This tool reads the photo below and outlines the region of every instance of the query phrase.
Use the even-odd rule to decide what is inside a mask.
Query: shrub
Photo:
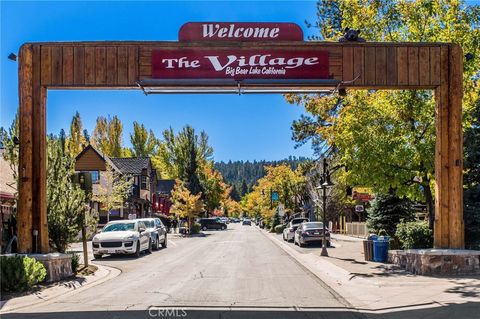
[[[4,256],[0,256],[1,286],[1,292],[20,292],[28,290],[38,283],[44,280],[46,276],[46,270],[42,263],[38,262],[34,258],[30,258],[25,256],[14,256],[10,257]]]
[[[201,225],[200,224],[195,222],[194,224],[193,222],[190,233],[193,234],[197,234],[199,233],[201,229]]]
[[[420,222],[416,221],[408,222],[403,221],[397,225],[396,236],[404,249],[414,249],[431,248],[433,245],[433,232],[429,227],[427,222]]]
[[[72,251],[68,252],[68,254],[70,254],[72,258],[71,261],[71,265],[72,271],[75,275],[77,272],[79,267],[80,261],[80,255]]]
[[[277,225],[276,227],[275,225],[274,231],[275,229],[275,233],[279,234],[283,233],[283,231],[285,227],[285,225]]]

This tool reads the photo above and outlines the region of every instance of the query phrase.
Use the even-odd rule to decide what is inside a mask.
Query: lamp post
[[[318,193],[321,188],[322,192],[323,220],[322,222],[323,226],[322,247],[321,256],[328,256],[327,246],[326,233],[326,208],[327,194],[327,190],[330,190],[334,185],[330,179],[330,174],[327,168],[328,166],[326,158],[323,158],[323,170],[321,180],[321,185],[316,187],[317,193],[319,195]]]

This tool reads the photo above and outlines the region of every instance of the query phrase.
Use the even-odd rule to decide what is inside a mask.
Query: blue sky
[[[89,1],[85,2],[7,1],[1,0],[1,97],[0,126],[9,126],[13,118],[18,105],[17,72],[17,63],[6,59],[10,52],[17,53],[21,43],[40,41],[129,40],[177,40],[179,27],[188,21],[224,21],[293,22],[298,24],[304,29],[305,37],[314,31],[305,29],[304,20],[315,21],[315,1],[219,1],[205,2],[195,1],[99,2]],[[61,128],[67,129],[76,109],[80,112],[85,128],[92,132],[98,115],[118,115],[124,124],[124,143],[129,146],[129,134],[133,128],[133,120],[143,123],[159,136],[163,130],[171,126],[177,131],[188,123],[198,130],[205,130],[215,151],[215,160],[242,160],[281,159],[290,155],[312,156],[309,144],[295,150],[290,130],[291,122],[302,114],[304,108],[287,104],[281,95],[155,95],[145,96],[139,91],[49,91],[47,109],[47,132],[58,133]]]

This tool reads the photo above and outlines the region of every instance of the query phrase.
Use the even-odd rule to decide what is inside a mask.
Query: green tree
[[[480,141],[480,99],[477,103],[476,109],[473,114],[474,116],[474,120],[471,127],[465,131],[464,142],[465,149],[464,168],[465,172],[464,177],[464,210],[465,232],[465,237],[466,247],[472,249],[480,249]]]
[[[67,146],[68,154],[74,157],[78,155],[83,149],[87,144],[85,137],[84,132],[82,121],[78,110],[72,119],[70,126],[70,132],[67,141]]]
[[[118,117],[115,114],[110,120],[108,124],[108,134],[109,140],[110,150],[108,155],[112,157],[122,157],[122,143],[123,125]]]
[[[320,153],[332,145],[342,164],[349,168],[344,174],[347,184],[373,187],[377,192],[385,193],[392,187],[399,196],[426,202],[430,218],[430,224],[433,225],[434,210],[434,198],[432,188],[434,181],[435,105],[431,91],[349,91],[347,97],[300,95],[288,95],[286,100],[303,105],[311,115],[302,117],[292,124],[293,138],[299,145],[311,140],[315,149]],[[480,75],[479,65],[480,61],[480,10],[478,6],[465,6],[463,2],[442,0],[436,1],[421,0],[415,1],[321,1],[318,5],[318,22],[310,26],[319,28],[319,39],[337,41],[345,27],[360,29],[363,37],[370,41],[454,42],[459,44],[465,52],[473,53],[474,58],[464,63],[464,124],[468,127],[472,119],[471,112],[480,91],[480,82],[476,80]]]
[[[117,209],[121,208],[132,191],[133,179],[127,176],[125,176],[116,171],[107,163],[106,170],[101,172],[102,176],[96,192],[92,195],[92,200],[100,203],[103,209],[107,210],[107,223],[109,220],[111,210]]]
[[[241,197],[245,196],[248,192],[248,188],[247,184],[245,180],[243,180],[241,186],[241,191],[240,193]]]
[[[116,116],[106,118],[100,115],[97,119],[95,128],[92,135],[91,141],[92,145],[101,151],[101,152],[110,157],[121,157],[123,153],[122,140],[123,129],[123,125],[118,117]]]
[[[213,150],[208,144],[208,137],[206,133],[202,131],[198,136],[192,127],[187,125],[176,136],[171,128],[163,132],[163,139],[160,143],[158,153],[153,160],[156,168],[171,178],[177,178],[182,181],[192,194],[197,194],[202,192],[202,188],[199,176],[201,168],[209,162],[212,158]]]
[[[370,209],[368,209],[367,224],[368,229],[378,234],[382,231],[385,231],[390,236],[394,236],[397,229],[397,225],[402,221],[408,222],[414,220],[415,216],[412,204],[408,199],[399,198],[394,192],[385,195],[381,194],[376,195],[376,197]]]
[[[139,157],[150,156],[156,153],[156,149],[158,145],[158,141],[155,136],[152,130],[148,131],[147,130],[144,125],[139,123],[135,121],[134,123],[134,130],[133,134],[130,134],[130,138],[133,150],[134,156]]]
[[[19,154],[19,128],[18,113],[17,113],[11,125],[7,130],[2,127],[0,129],[0,140],[2,145],[3,151],[2,155],[8,163],[15,182],[7,184],[11,189],[16,199],[18,195],[18,182],[19,184],[18,176]]]
[[[237,189],[235,183],[231,188],[230,195],[231,199],[237,202],[239,202],[241,199],[240,195]]]
[[[84,222],[88,225],[96,224],[96,216],[89,213],[86,207],[87,196],[78,186],[72,182],[72,178],[74,171],[74,160],[66,153],[61,139],[51,136],[48,140],[48,156],[47,179],[47,216],[49,236],[51,243],[57,251],[64,253],[69,243],[75,240]]]
[[[108,136],[108,123],[106,118],[102,116],[98,116],[96,120],[96,125],[92,134],[91,140],[91,144],[96,148],[108,156],[110,151],[110,148]]]

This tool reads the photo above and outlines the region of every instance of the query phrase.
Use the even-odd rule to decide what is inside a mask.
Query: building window
[[[98,184],[100,180],[100,172],[98,171],[91,171],[92,183],[94,184]]]
[[[149,188],[149,180],[148,176],[141,176],[141,189],[148,190],[149,190],[150,186]]]

